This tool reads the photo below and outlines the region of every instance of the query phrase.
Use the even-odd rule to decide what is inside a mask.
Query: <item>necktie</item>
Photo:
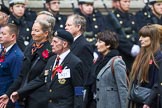
[[[6,50],[7,49],[3,47],[1,52],[0,53],[0,62],[4,62],[5,58]]]
[[[58,56],[57,55],[55,66],[52,72],[52,80],[56,74],[57,70],[56,72],[56,69],[59,64],[60,57]]]
[[[4,56],[6,53],[6,48],[3,47],[1,52],[1,56]]]

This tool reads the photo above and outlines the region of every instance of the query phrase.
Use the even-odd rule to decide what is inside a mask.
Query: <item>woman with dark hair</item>
[[[109,31],[106,31],[98,33],[96,46],[98,51],[102,56],[97,62],[95,72],[97,77],[96,82],[96,98],[97,108],[126,108],[126,102],[128,87],[127,89],[126,74],[126,66],[124,62],[120,56],[118,56],[119,54],[117,50],[116,50],[118,46],[118,40],[117,35],[113,32]]]
[[[140,52],[137,56],[133,64],[133,66],[130,75],[131,82],[130,89],[135,85],[135,84],[145,88],[150,89],[150,95],[143,101],[138,102],[132,99],[130,95],[130,99],[128,107],[131,108],[157,108],[157,96],[158,80],[159,64],[162,59],[162,54],[160,50],[160,41],[159,43],[160,38],[160,34],[157,28],[158,27],[156,27],[152,25],[149,25],[142,27],[139,32],[139,40],[141,44],[141,48]]]

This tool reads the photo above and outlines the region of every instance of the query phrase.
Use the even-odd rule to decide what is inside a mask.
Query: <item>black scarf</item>
[[[116,50],[112,50],[104,57],[102,57],[97,61],[95,73],[96,73],[97,76],[100,71],[108,62],[112,57],[120,55],[118,54],[120,53]]]

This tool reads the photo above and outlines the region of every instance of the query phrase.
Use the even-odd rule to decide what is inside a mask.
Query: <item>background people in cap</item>
[[[79,9],[76,9],[76,11],[74,13],[78,14],[84,17],[85,17],[86,21],[87,21],[86,24],[86,30],[83,35],[86,37],[87,41],[92,43],[94,45],[96,41],[96,37],[98,32],[106,30],[105,29],[105,25],[104,18],[100,11],[96,9],[94,9],[94,0],[78,0],[78,5]]]
[[[123,58],[129,71],[131,70],[131,67],[134,60],[134,57],[138,54],[139,50],[139,47],[138,38],[136,26],[137,26],[135,22],[135,18],[133,14],[129,13],[130,7],[130,0],[118,0],[118,8],[117,8],[113,11],[114,17],[117,21],[115,22],[111,19],[113,18],[109,16],[112,14],[108,14],[106,19],[107,23],[107,29],[111,30],[119,34],[119,40],[121,40],[125,39],[126,44],[127,43],[126,47],[128,46],[131,48],[126,50],[124,47],[119,49],[120,54]],[[120,27],[116,26],[119,25]],[[120,44],[119,47],[121,46]],[[122,34],[121,32],[122,30]],[[120,43],[121,45],[121,42]]]
[[[10,13],[9,9],[4,5],[2,4],[0,4],[0,29],[1,27],[2,26],[6,24],[7,24],[8,20],[8,17],[10,16],[8,16]]]
[[[139,32],[139,36],[140,36],[139,40],[141,44],[141,48],[140,52],[137,56],[133,64],[132,69],[130,75],[130,81],[131,79],[130,87],[132,87],[133,84],[137,84],[143,87],[147,88],[151,90],[150,94],[146,100],[139,102],[133,101],[130,97],[128,108],[157,108],[158,104],[158,95],[157,97],[158,91],[158,73],[161,73],[159,69],[159,63],[161,63],[162,59],[162,54],[160,48],[160,34],[158,31],[157,27],[151,25],[147,25],[143,27],[142,27]],[[131,90],[131,88],[129,89]]]
[[[14,103],[18,98],[20,96],[25,96],[30,93],[30,91],[40,87],[45,86],[47,87],[47,92],[44,93],[44,98],[45,96],[48,100],[48,104],[45,108],[56,108],[60,107],[65,108],[82,108],[83,98],[83,91],[82,93],[83,87],[83,77],[82,79],[83,73],[83,69],[81,60],[73,54],[70,50],[70,45],[72,44],[73,40],[73,39],[72,35],[68,32],[64,30],[59,30],[54,33],[54,36],[51,44],[52,46],[52,51],[57,54],[49,59],[47,64],[41,76],[31,82],[27,85],[15,92],[11,94],[11,99]],[[41,100],[41,97],[37,99]]]
[[[84,84],[85,90],[87,90],[86,94],[87,92],[88,93],[90,89],[91,80],[90,79],[91,74],[90,72],[92,67],[93,61],[93,52],[94,52],[92,47],[90,43],[88,42],[87,41],[85,37],[84,38],[83,34],[86,29],[86,21],[84,17],[77,14],[73,14],[73,15],[68,16],[65,26],[65,30],[71,33],[74,38],[74,40],[73,44],[72,44],[70,49],[73,53],[75,55],[81,59],[83,63],[83,67],[84,69],[83,74]],[[89,95],[87,93],[86,95],[84,98],[84,102],[87,102],[83,105],[88,105],[88,101],[89,101],[87,96]]]
[[[12,23],[17,25],[19,29],[19,34],[17,40],[17,42],[22,51],[24,51],[26,47],[29,43],[31,38],[31,30],[33,23],[32,21],[28,21],[26,20],[24,15],[25,11],[25,5],[26,7],[25,0],[12,0],[10,1],[9,2],[9,8],[11,12],[8,22],[8,23]]]
[[[53,55],[51,46],[49,40],[51,36],[51,32],[53,27],[51,22],[49,22],[53,20],[53,22],[55,21],[54,17],[46,14],[43,14],[46,15],[46,20],[41,13],[41,16],[38,15],[39,19],[36,20],[33,25],[31,35],[32,33],[32,40],[33,40],[31,44],[29,44],[25,50],[24,54],[25,56],[23,63],[22,69],[20,74],[18,77],[7,91],[5,94],[0,97],[1,100],[0,100],[2,104],[6,102],[9,98],[12,93],[13,92],[21,88],[26,85],[31,81],[41,74],[49,58]],[[24,105],[25,107],[26,108],[38,108],[43,107],[43,108],[47,107],[43,105],[47,104],[47,101],[45,96],[44,98],[44,93],[46,92],[47,88],[43,87],[38,89],[37,90],[32,92],[30,96],[29,94],[26,98],[20,98],[19,101],[23,107]],[[41,18],[39,17],[42,17],[42,20]],[[40,99],[41,96],[41,101]]]
[[[56,20],[56,23],[54,27],[54,31],[56,31],[58,29],[64,29],[65,28],[66,16],[59,13],[60,9],[60,0],[46,0],[46,4],[45,5],[47,10],[52,13]]]
[[[138,29],[139,29],[145,25],[150,24],[162,24],[162,17],[161,19],[162,13],[162,0],[148,0],[148,4],[150,8],[149,12],[148,10],[147,13],[148,14],[144,14],[140,15],[142,14],[137,14],[136,16],[137,20],[136,18],[138,25]]]
[[[16,42],[16,40],[18,33],[18,29],[16,25],[12,24],[5,24],[7,25],[3,25],[0,30],[0,43],[3,47],[2,51],[0,53],[0,95],[4,94],[18,76],[20,72],[21,69],[24,56],[23,53],[18,46]],[[15,105],[10,102],[7,104],[5,104],[5,106],[7,105],[7,108],[20,108],[17,106],[13,106]]]

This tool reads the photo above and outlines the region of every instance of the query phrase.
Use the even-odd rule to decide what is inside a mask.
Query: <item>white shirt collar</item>
[[[74,37],[74,41],[80,36],[82,35],[77,35],[79,36]]]
[[[14,44],[12,44],[6,48],[6,52],[7,52],[11,49]]]
[[[70,49],[66,51],[60,55],[58,56],[60,57],[59,64],[60,65],[65,58],[70,52]]]

